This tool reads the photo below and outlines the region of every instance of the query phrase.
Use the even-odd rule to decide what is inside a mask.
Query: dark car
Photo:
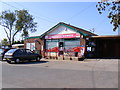
[[[43,57],[39,54],[35,53],[28,49],[10,49],[7,53],[6,51],[4,58],[8,61],[6,62],[11,63],[13,61],[16,63],[20,63],[22,61],[30,60],[28,61],[32,60],[41,61],[39,60]]]
[[[14,48],[6,48],[4,49],[0,49],[0,57],[2,57],[2,61],[3,60],[5,53],[9,50]]]

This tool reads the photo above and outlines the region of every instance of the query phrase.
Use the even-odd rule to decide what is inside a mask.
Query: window
[[[13,53],[18,49],[11,49],[7,52],[9,53]]]
[[[3,51],[3,49],[0,49],[0,53],[4,52]]]
[[[25,51],[28,53],[34,53],[32,51],[28,50]]]
[[[21,54],[21,55],[25,54],[25,51],[22,49],[18,49],[20,50],[17,50],[15,54]]]
[[[46,49],[52,49],[53,48],[58,47],[58,40],[46,40]]]
[[[81,46],[80,45],[80,39],[66,39],[64,43],[65,48],[66,50],[71,49],[75,47]]]
[[[26,48],[32,50],[32,51],[35,50],[35,43],[26,43]]]

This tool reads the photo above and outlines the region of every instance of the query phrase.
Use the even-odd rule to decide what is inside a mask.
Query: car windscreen
[[[13,53],[18,49],[11,49],[6,53]]]

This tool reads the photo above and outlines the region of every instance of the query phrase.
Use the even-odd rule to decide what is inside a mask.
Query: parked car
[[[5,54],[4,58],[6,59],[8,63],[11,63],[13,61],[16,63],[21,63],[19,62],[24,61],[28,60],[28,61],[32,60],[41,61],[39,60],[43,57],[39,54],[35,53],[28,49],[11,49],[6,53]]]
[[[2,59],[3,61],[5,53],[9,50],[13,48],[6,48],[4,49],[0,49],[0,56]]]

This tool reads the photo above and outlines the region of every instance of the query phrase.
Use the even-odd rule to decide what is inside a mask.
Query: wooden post
[[[51,58],[51,48],[49,54],[50,60]]]
[[[64,47],[63,49],[63,61],[64,59]]]
[[[58,59],[57,50],[56,52],[56,61]]]

